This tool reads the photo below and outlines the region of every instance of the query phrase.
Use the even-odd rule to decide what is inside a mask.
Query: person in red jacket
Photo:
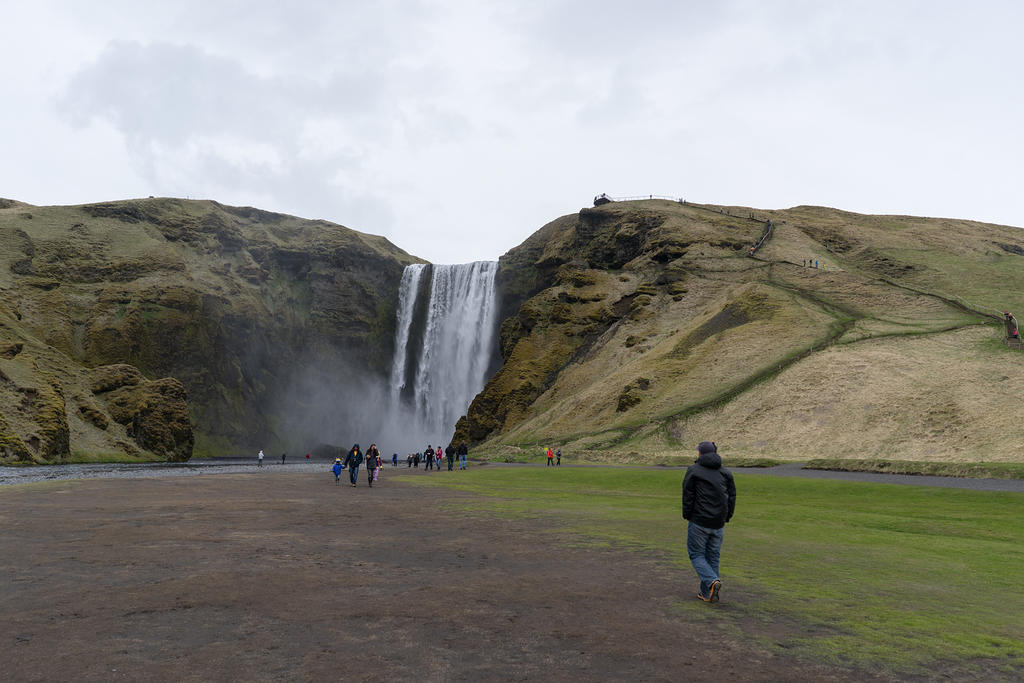
[[[552,448],[548,447],[546,450],[547,466],[554,466],[553,460],[554,456],[554,452]]]

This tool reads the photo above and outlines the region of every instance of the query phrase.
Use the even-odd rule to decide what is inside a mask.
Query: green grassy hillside
[[[299,418],[322,424],[340,418],[342,411],[318,391],[330,377],[340,383],[356,373],[382,374],[389,364],[393,345],[394,303],[402,268],[414,259],[384,239],[332,224],[206,201],[154,198],[77,206],[37,207],[7,200],[0,201],[0,397],[0,461],[90,459],[112,454],[181,459],[191,455],[194,424],[197,451],[207,454],[246,448],[288,449],[301,435],[304,448],[318,435],[303,433]],[[124,364],[131,368],[124,383],[95,389],[96,368]],[[161,413],[170,402],[177,406],[173,417]]]
[[[1011,397],[1021,378],[1024,356],[1003,346],[999,312],[1024,305],[1024,233],[1015,228],[955,220],[861,215],[815,207],[770,211],[653,201],[612,203],[558,219],[501,259],[507,318],[501,331],[505,364],[474,402],[458,430],[493,455],[532,453],[549,444],[595,459],[650,461],[689,451],[702,439],[716,440],[725,454],[798,460],[812,457],[1019,460],[1022,410]],[[773,234],[753,258],[747,254],[771,219]]]

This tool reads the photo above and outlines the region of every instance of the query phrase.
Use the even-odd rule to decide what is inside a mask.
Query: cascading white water
[[[396,339],[395,350],[390,378],[390,394],[391,402],[390,411],[392,415],[397,415],[400,398],[406,384],[407,347],[415,305],[419,291],[420,281],[427,264],[413,264],[406,267],[403,271],[399,292],[399,305],[396,315]]]
[[[493,346],[497,312],[495,281],[498,263],[494,262],[476,262],[468,264],[432,266],[429,297],[422,322],[422,340],[417,349],[409,349],[410,334],[414,324],[417,298],[426,266],[420,265],[408,266],[404,272],[400,291],[394,363],[391,374],[391,418],[405,423],[398,431],[411,441],[409,448],[422,448],[422,442],[436,444],[449,438],[456,422],[465,412],[474,396],[482,390],[494,351]],[[412,387],[406,387],[409,362],[416,362]],[[403,396],[412,400],[403,404]]]

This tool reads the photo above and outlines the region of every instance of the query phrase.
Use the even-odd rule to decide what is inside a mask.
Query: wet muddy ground
[[[729,610],[728,583],[721,603],[690,610],[695,580],[691,573],[636,552],[574,546],[569,539],[545,532],[542,523],[459,511],[460,494],[412,485],[408,473],[387,471],[375,488],[336,486],[328,473],[281,470],[213,476],[59,481],[0,488],[0,650],[5,680],[610,680],[865,680],[866,675],[779,657],[716,621],[713,610]]]

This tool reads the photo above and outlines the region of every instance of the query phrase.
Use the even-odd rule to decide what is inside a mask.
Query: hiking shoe
[[[719,595],[721,587],[721,581],[716,579],[717,580],[713,581],[710,587],[710,591],[709,602],[719,602]]]
[[[702,593],[698,592],[697,597],[701,600],[705,602],[711,602],[711,598],[704,596]]]

